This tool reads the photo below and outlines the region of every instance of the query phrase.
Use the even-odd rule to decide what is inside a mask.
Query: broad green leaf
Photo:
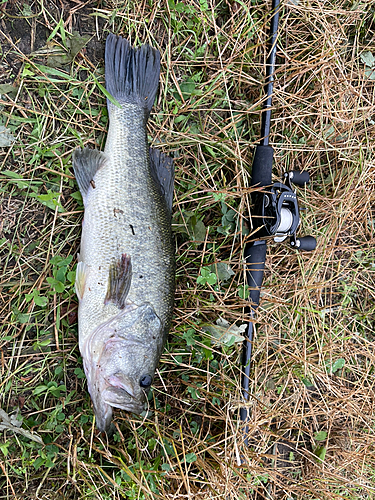
[[[323,462],[325,458],[327,450],[326,447],[322,446],[323,447],[318,446],[314,451],[314,453],[319,460]]]
[[[22,16],[26,18],[34,16],[33,15],[33,11],[32,11],[30,6],[26,3],[23,3]]]
[[[47,277],[47,281],[54,289],[57,293],[61,293],[64,291],[65,287],[63,283],[52,277]]]
[[[1,172],[1,174],[13,179],[22,179],[22,176],[19,174],[15,172],[9,170],[5,170]]]
[[[35,289],[29,294],[25,294],[25,296],[26,302],[30,302],[33,298],[34,299],[34,303],[39,306],[44,307],[47,305],[48,301],[48,299],[39,295],[39,291]]]
[[[77,31],[73,31],[71,38],[67,39],[66,44],[69,48],[69,51],[73,59],[80,51],[81,51],[88,42],[90,40],[90,36],[81,36]]]
[[[189,97],[194,92],[195,88],[195,83],[193,82],[184,82],[186,83],[181,83],[180,86],[181,93],[183,94],[184,98]]]
[[[341,358],[340,358],[334,362],[331,369],[332,373],[336,373],[338,370],[343,368],[345,364],[345,359]]]
[[[212,193],[213,197],[216,202],[218,201],[222,201],[225,200],[226,196],[227,196],[226,193],[222,193],[220,192],[218,193]],[[225,203],[224,206],[226,206]]]
[[[217,280],[216,274],[212,272],[211,271],[209,267],[206,266],[201,268],[200,273],[201,275],[197,277],[197,283],[203,285],[207,283],[211,285],[215,284]]]
[[[37,457],[33,463],[35,470],[37,470],[45,463],[45,459],[41,457]]]
[[[202,241],[204,241],[206,233],[206,229],[203,222],[200,220],[198,220],[194,227],[194,236],[195,240]]]
[[[182,337],[185,339],[187,346],[194,346],[196,342],[195,335],[195,330],[193,329],[188,329],[187,331],[183,333]]]
[[[314,439],[317,441],[325,441],[327,438],[327,432],[325,431],[319,431],[314,435]]]
[[[227,263],[221,262],[217,262],[219,263],[213,264],[210,267],[213,273],[214,272],[215,272],[219,280],[220,281],[225,282],[231,279],[231,277],[235,274],[234,272]]]
[[[205,240],[206,232],[206,228],[201,220],[196,220],[195,224],[192,224],[192,228],[193,236],[195,241],[203,241]]]
[[[48,338],[40,341],[38,341],[38,345],[41,347],[45,347],[50,345],[51,341],[51,340],[52,339]]]
[[[197,457],[195,453],[188,453],[185,457],[186,462],[188,463],[192,463],[196,461],[197,461]]]
[[[74,199],[81,205],[83,205],[83,201],[82,196],[80,192],[81,191],[77,191],[73,193],[70,196]]]
[[[49,300],[45,297],[37,295],[36,296],[35,294],[34,299],[35,304],[41,307],[45,307],[47,305],[48,301]]]
[[[204,359],[208,360],[212,360],[213,358],[213,353],[211,347],[211,338],[202,338],[202,342],[206,347],[202,347],[202,352],[204,356]]]
[[[250,295],[250,291],[248,285],[240,285],[238,289],[238,294],[241,299],[248,299],[249,295]]]
[[[75,367],[74,374],[78,377],[76,378],[82,379],[86,378],[85,377],[84,371],[81,368],[77,367],[76,369]]]
[[[24,324],[28,322],[29,322],[30,318],[30,314],[24,313],[18,313],[17,315],[17,319],[19,323]]]
[[[49,190],[47,194],[43,194],[31,193],[30,196],[35,198],[39,201],[44,205],[52,210],[55,210],[57,206],[59,212],[63,212],[63,208],[61,204],[58,200],[60,193],[55,192]]]
[[[62,266],[56,271],[55,276],[55,278],[62,283],[65,283],[65,278],[67,270],[67,268],[66,266]]]
[[[28,76],[34,77],[35,75],[35,73],[31,67],[30,64],[25,64],[25,65],[22,72],[22,78],[24,78]],[[22,118],[24,118],[23,116]]]
[[[18,88],[19,87],[14,87],[13,85],[9,84],[0,84],[0,95],[3,94],[8,94],[13,97],[14,96],[17,94]]]
[[[4,456],[6,457],[8,454],[8,449],[11,444],[11,443],[9,440],[8,442],[0,443],[0,449]]]
[[[47,61],[48,67],[55,68],[63,68],[69,65],[73,60],[73,58],[70,53],[59,53],[61,54],[57,54],[49,55]],[[50,81],[53,82],[58,83],[62,80],[58,80],[51,78]]]
[[[42,394],[42,393],[47,391],[48,389],[48,387],[44,385],[36,387],[33,391],[33,395],[37,395]]]
[[[59,267],[64,266],[68,266],[71,262],[73,258],[72,254],[66,257],[65,258],[59,255],[56,255],[50,259],[50,263],[54,266],[58,266]]]
[[[187,119],[188,117],[184,115],[180,114],[182,115],[177,116],[175,119],[175,123],[178,123],[182,121]]]

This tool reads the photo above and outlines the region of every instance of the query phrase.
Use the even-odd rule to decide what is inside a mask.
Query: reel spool
[[[260,237],[270,236],[274,236],[275,242],[283,242],[288,236],[290,239],[290,243],[293,248],[300,250],[311,251],[315,249],[316,245],[316,241],[314,237],[308,236],[297,238],[296,234],[300,221],[299,209],[297,195],[293,185],[301,186],[309,182],[309,176],[308,172],[291,171],[284,174],[285,184],[278,182],[265,189],[262,193],[256,194],[254,202],[256,213],[253,220],[258,228]]]

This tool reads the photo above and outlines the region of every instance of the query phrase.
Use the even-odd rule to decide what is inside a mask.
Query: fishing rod
[[[254,323],[260,300],[260,292],[262,284],[267,250],[267,241],[271,235],[276,242],[281,242],[289,237],[291,247],[301,250],[312,251],[316,246],[316,239],[311,236],[297,237],[296,233],[300,222],[298,202],[296,192],[293,185],[302,186],[309,182],[309,174],[305,171],[289,171],[284,174],[284,183],[278,182],[272,183],[272,171],[274,150],[269,144],[269,139],[271,123],[271,111],[275,70],[277,41],[280,5],[280,0],[272,0],[272,16],[270,24],[269,49],[266,65],[265,93],[266,97],[261,118],[261,139],[256,148],[253,160],[250,187],[261,188],[251,195],[253,207],[251,217],[252,224],[257,239],[246,244],[244,254],[246,265],[246,277],[249,290],[249,304],[245,311],[249,319],[243,347],[242,366],[242,393],[244,402],[248,404]],[[248,408],[242,407],[240,411],[240,418],[244,424],[245,444],[248,445],[248,424],[250,416]]]

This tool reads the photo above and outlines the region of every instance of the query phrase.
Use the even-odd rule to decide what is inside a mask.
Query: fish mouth
[[[102,394],[102,398],[103,402],[110,406],[134,413],[139,414],[143,412],[145,408],[146,402],[146,395],[142,393],[135,395],[133,388],[129,386],[125,387],[121,383],[121,387],[117,386],[111,385],[104,390]]]
[[[116,407],[135,414],[140,415],[146,408],[146,403],[141,404],[134,402],[135,403],[130,403],[130,402],[125,405],[117,406]]]
[[[103,391],[101,397],[99,394],[95,402],[93,398],[93,402],[96,424],[99,431],[108,433],[112,427],[111,423],[113,414],[113,407],[117,408],[139,415],[147,408],[146,399],[145,397],[143,402],[137,400],[123,389],[121,389],[121,401],[118,397],[118,388],[109,387]],[[113,389],[117,389],[117,394],[114,394]]]

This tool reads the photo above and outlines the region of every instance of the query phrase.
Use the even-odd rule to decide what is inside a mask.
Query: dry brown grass
[[[318,246],[312,254],[297,254],[285,245],[270,245],[254,345],[250,407],[249,447],[245,447],[237,413],[241,405],[240,374],[240,346],[222,347],[202,329],[220,316],[234,324],[245,322],[244,302],[237,293],[244,281],[242,251],[245,237],[232,231],[226,238],[217,231],[223,215],[218,193],[226,194],[225,203],[237,213],[240,226],[247,215],[250,204],[249,176],[253,147],[258,141],[268,22],[269,2],[208,3],[186,0],[178,12],[170,2],[126,4],[121,2],[69,3],[29,3],[34,16],[15,23],[14,18],[26,7],[6,2],[0,23],[3,52],[0,70],[4,82],[14,82],[19,89],[16,95],[2,95],[3,118],[18,139],[12,147],[0,150],[1,366],[0,407],[10,413],[19,407],[26,427],[44,437],[45,447],[5,430],[0,441],[0,498],[199,499],[360,499],[375,498],[374,297],[375,293],[374,216],[375,185],[374,148],[374,81],[366,74],[361,54],[375,51],[372,34],[375,13],[373,2],[302,0],[284,5],[281,20],[271,142],[275,150],[275,178],[288,169],[308,169],[313,181],[299,194],[304,211],[301,233],[317,236]],[[153,390],[152,414],[142,420],[116,411],[116,437],[108,441],[94,431],[90,402],[80,371],[81,363],[77,346],[76,303],[71,280],[67,277],[63,292],[55,293],[48,281],[58,266],[51,258],[74,256],[66,271],[72,271],[78,246],[82,208],[71,195],[76,191],[69,156],[80,143],[102,146],[106,130],[104,100],[90,72],[100,79],[102,43],[108,31],[119,32],[137,42],[148,41],[163,53],[160,97],[149,127],[150,137],[176,156],[175,222],[178,283],[174,323]],[[30,65],[32,75],[22,72],[25,64],[46,64],[46,52],[60,50],[64,42],[58,30],[45,51],[42,29],[52,33],[61,16],[67,33],[100,34],[76,58],[65,81]],[[225,260],[236,274],[225,284],[201,286],[196,281],[202,267]],[[30,194],[54,192],[63,209],[47,207]],[[204,223],[205,235],[200,242],[194,241],[193,216]],[[44,307],[25,297],[34,289],[49,301]],[[39,389],[49,382],[67,387],[60,393]],[[7,169],[19,174],[26,186],[4,174]],[[190,8],[199,14],[193,27],[187,24],[194,16]]]

